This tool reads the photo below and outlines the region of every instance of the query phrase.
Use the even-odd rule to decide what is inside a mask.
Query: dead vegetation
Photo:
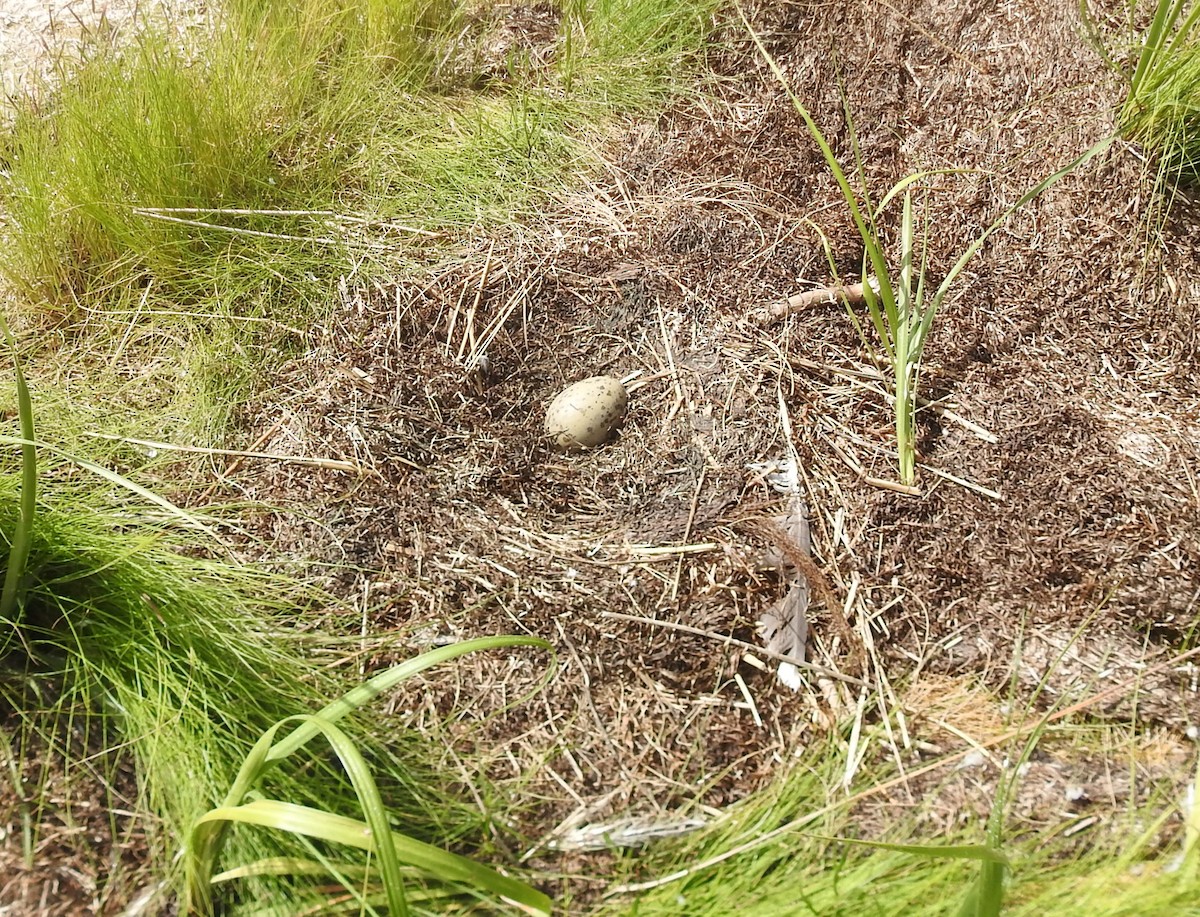
[[[713,91],[612,139],[594,181],[545,219],[463,242],[457,258],[388,288],[347,288],[332,323],[314,331],[308,356],[283,368],[273,395],[247,412],[249,435],[275,430],[267,449],[354,460],[371,470],[362,476],[256,465],[227,482],[240,494],[304,511],[262,520],[274,547],[328,565],[351,620],[370,630],[411,631],[414,642],[510,631],[536,633],[559,646],[559,668],[547,689],[524,707],[505,709],[541,672],[486,663],[436,678],[396,704],[420,722],[461,706],[460,726],[531,805],[520,822],[547,849],[570,828],[617,815],[705,816],[762,786],[809,733],[858,710],[859,677],[878,690],[881,709],[905,703],[893,686],[920,672],[1040,691],[1043,704],[1067,703],[1127,683],[1103,710],[1182,732],[1195,723],[1199,704],[1190,663],[1139,676],[1189,643],[1199,587],[1196,471],[1200,450],[1192,248],[1182,201],[1161,227],[1137,151],[1122,148],[1059,185],[1011,219],[971,266],[936,327],[925,370],[920,494],[892,485],[887,390],[839,304],[817,302],[766,328],[750,320],[763,307],[833,281],[809,218],[832,239],[841,277],[856,277],[861,256],[837,192],[786,99],[732,27],[713,53]],[[969,171],[939,180],[932,244],[944,257],[961,250],[1008,202],[1111,130],[1115,88],[1067,8],[1018,3],[786,4],[757,14],[767,43],[845,157],[855,131],[870,186],[881,190],[912,170],[948,166]],[[821,667],[795,695],[775,682],[773,660],[750,650],[759,616],[787,591],[785,579],[762,562],[782,503],[755,468],[784,459],[798,452],[817,560],[837,599],[814,604],[809,657]],[[561,385],[599,372],[629,379],[633,404],[618,442],[578,456],[554,454],[540,438],[540,410]],[[785,441],[780,404],[794,435]]]

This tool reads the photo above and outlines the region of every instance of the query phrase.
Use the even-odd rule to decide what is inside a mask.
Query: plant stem
[[[12,539],[2,592],[0,592],[0,619],[14,625],[18,595],[30,549],[36,508],[37,475],[37,456],[32,405],[15,340],[5,320],[0,315],[0,329],[8,344],[13,356],[22,444],[22,465],[20,517]]]
[[[914,399],[915,389],[912,364],[906,363],[896,367],[895,416],[898,456],[898,470],[901,483],[912,487],[915,483],[915,446],[914,441],[915,429],[914,412],[915,408]]]

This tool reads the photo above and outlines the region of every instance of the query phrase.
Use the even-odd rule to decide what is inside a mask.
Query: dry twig
[[[213,456],[226,456],[241,459],[260,459],[325,468],[338,471],[357,472],[363,471],[362,467],[352,462],[342,460],[303,456],[290,456],[272,453],[231,450],[205,447],[186,446],[88,431],[85,435],[95,438],[125,443],[151,449],[182,452]]]
[[[862,282],[848,285],[836,285],[811,290],[796,294],[784,300],[763,307],[751,315],[758,324],[766,325],[779,321],[794,313],[802,311],[817,305],[832,305],[840,302],[850,305],[861,304],[864,300],[864,290]]]

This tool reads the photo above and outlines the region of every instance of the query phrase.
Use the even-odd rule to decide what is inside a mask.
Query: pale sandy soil
[[[205,4],[191,0],[0,0],[0,90],[5,100],[4,110],[12,97],[32,90],[54,78],[56,61],[76,59],[89,38],[112,40],[132,32],[144,22],[165,17],[185,28],[201,20],[204,14]]]

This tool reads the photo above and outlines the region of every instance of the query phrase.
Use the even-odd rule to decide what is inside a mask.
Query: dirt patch
[[[5,776],[0,798],[0,914],[74,917],[81,914],[121,914],[143,885],[153,888],[157,880],[144,876],[147,851],[146,827],[139,814],[138,788],[131,763],[99,735],[88,736],[64,720],[64,728],[55,731],[51,745],[41,735],[19,750],[16,761],[8,759],[9,742],[0,761]],[[18,735],[14,714],[2,713],[0,725],[10,736]],[[54,730],[48,722],[42,729]]]
[[[1114,723],[1087,731],[1085,742],[1074,741],[1070,732],[1045,736],[1026,758],[1019,746],[1000,753],[987,745],[1007,733],[1013,719],[1011,705],[983,688],[971,677],[920,676],[905,690],[905,706],[916,713],[907,723],[913,753],[905,762],[913,777],[892,791],[860,803],[855,814],[866,832],[884,837],[906,816],[922,827],[917,832],[924,837],[950,837],[966,824],[985,824],[1000,787],[1007,783],[1011,793],[1008,828],[1012,837],[1036,837],[1042,843],[1057,835],[1062,856],[1083,855],[1098,844],[1125,846],[1132,821],[1145,822],[1148,813],[1166,812],[1165,824],[1148,846],[1178,830],[1183,819],[1177,810],[1181,781],[1194,759],[1194,742],[1168,729],[1133,729],[1128,724]],[[918,774],[921,765],[961,746],[963,735],[981,744],[949,766]]]
[[[777,683],[772,665],[719,639],[755,640],[756,620],[785,587],[764,564],[763,523],[783,508],[757,465],[787,458],[781,400],[801,462],[817,555],[843,606],[816,608],[810,656],[844,675],[899,680],[919,669],[1039,690],[1044,705],[1127,683],[1102,712],[1185,732],[1200,712],[1192,668],[1145,669],[1191,643],[1200,586],[1197,481],[1200,421],[1191,207],[1181,199],[1163,224],[1138,152],[1118,145],[1011,218],[970,265],[938,319],[923,374],[921,497],[903,496],[865,480],[895,476],[890,410],[877,370],[840,306],[816,307],[764,329],[746,320],[759,307],[833,278],[812,219],[830,240],[838,273],[855,277],[864,254],[836,188],[793,108],[733,24],[710,58],[718,79],[710,94],[616,137],[593,184],[547,220],[469,242],[456,262],[388,289],[346,290],[336,320],[313,333],[309,355],[283,369],[279,395],[250,409],[247,428],[270,448],[353,459],[370,470],[362,477],[258,467],[235,477],[239,493],[306,511],[265,521],[275,548],[335,566],[331,579],[369,630],[408,630],[414,643],[511,631],[539,634],[557,646],[559,667],[546,691],[518,708],[503,704],[535,685],[542,670],[527,660],[471,662],[397,698],[395,708],[424,723],[460,704],[460,727],[535,804],[519,821],[543,849],[574,826],[618,814],[704,816],[760,787],[812,729],[851,708],[845,680],[814,677],[795,695]],[[855,136],[873,196],[918,169],[953,168],[924,199],[935,278],[1022,192],[1111,132],[1118,85],[1085,41],[1072,9],[1016,3],[795,4],[758,11],[753,20],[845,162]],[[616,443],[578,456],[553,453],[541,436],[541,410],[563,384],[602,372],[631,379],[632,409]]]

